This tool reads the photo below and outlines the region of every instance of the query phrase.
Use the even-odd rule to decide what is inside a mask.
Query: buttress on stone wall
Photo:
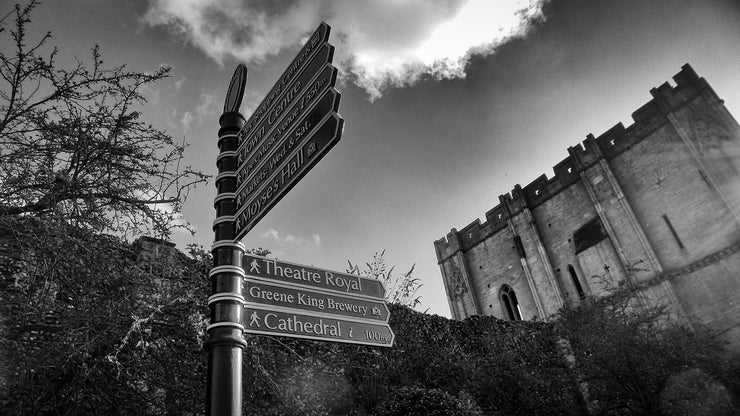
[[[453,319],[463,319],[472,315],[491,315],[504,319],[547,319],[565,305],[575,306],[590,296],[604,296],[620,284],[640,289],[644,302],[665,305],[672,316],[691,327],[705,326],[717,331],[736,348],[740,345],[740,127],[708,83],[687,64],[673,78],[675,86],[666,83],[650,91],[653,98],[631,115],[635,123],[626,128],[620,123],[598,137],[589,134],[583,144],[568,148],[568,157],[555,166],[553,179],[543,175],[524,187],[517,184],[510,193],[499,196],[499,204],[486,213],[484,223],[477,219],[459,231],[455,229],[434,243]]]

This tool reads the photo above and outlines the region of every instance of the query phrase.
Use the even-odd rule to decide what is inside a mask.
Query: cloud
[[[183,113],[180,119],[180,124],[185,133],[189,132],[194,122],[202,125],[218,118],[220,109],[216,102],[216,99],[214,95],[209,93],[202,93],[199,98],[196,106],[192,111],[188,110]],[[176,112],[174,112],[172,116],[176,116]]]
[[[183,131],[187,132],[190,130],[194,117],[190,111],[186,111],[183,115],[181,119],[181,124],[183,128]]]
[[[216,61],[222,63],[226,56],[231,56],[252,63],[259,63],[270,56],[275,55],[298,40],[317,23],[310,23],[317,15],[318,3],[309,1],[286,1],[275,4],[269,1],[211,0],[150,0],[148,9],[142,21],[153,26],[164,26],[201,50]]]
[[[261,234],[261,238],[271,243],[275,243],[279,245],[290,246],[305,246],[313,243],[313,244],[317,246],[321,245],[321,237],[317,234],[312,234],[311,239],[300,236],[296,236],[292,234],[288,234],[284,236],[277,230],[273,228],[271,228]]]
[[[210,93],[201,93],[199,100],[199,102],[194,111],[194,118],[202,124],[207,120],[212,120],[217,119],[220,114],[221,109],[214,94]]]
[[[425,76],[440,79],[464,77],[466,67],[472,55],[487,55],[495,52],[496,48],[510,40],[527,35],[535,22],[544,18],[542,9],[546,0],[361,0],[297,0],[280,2],[224,0],[149,0],[149,7],[143,19],[148,25],[165,27],[219,63],[230,57],[254,65],[259,65],[269,58],[282,52],[296,51],[322,19],[331,25],[333,33],[331,41],[336,47],[335,62],[345,76],[367,91],[371,99],[379,98],[386,89],[413,85]]]
[[[186,78],[184,77],[180,79],[173,82],[173,85],[175,90],[175,94],[177,94],[181,89],[186,80]]]

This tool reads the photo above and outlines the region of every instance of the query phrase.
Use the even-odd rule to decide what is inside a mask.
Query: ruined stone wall
[[[706,325],[726,334],[730,341],[740,346],[740,255],[732,248],[740,245],[740,128],[706,81],[687,64],[674,78],[675,87],[666,83],[650,91],[654,98],[632,114],[634,123],[626,128],[620,123],[598,137],[589,134],[582,144],[568,148],[568,157],[556,165],[552,179],[543,175],[524,187],[516,185],[510,193],[499,196],[500,203],[485,214],[485,223],[478,220],[434,243],[453,315],[457,320],[479,313],[509,319],[500,293],[505,284],[513,290],[523,319],[548,318],[564,305],[576,305],[588,296],[601,296],[620,284],[641,288],[647,303],[662,303],[680,320],[692,326]]]

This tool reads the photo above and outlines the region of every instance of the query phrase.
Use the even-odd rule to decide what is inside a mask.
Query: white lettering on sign
[[[301,67],[307,60],[307,59],[318,46],[323,36],[323,31],[317,30],[308,43],[304,47],[303,51],[295,59],[292,65],[286,71],[279,81],[253,114],[246,126],[242,130],[245,135],[249,133],[257,122],[262,118],[263,114],[267,111],[274,101],[281,93]]]
[[[281,171],[281,180],[283,184],[287,182],[292,178],[295,173],[299,171],[300,167],[304,164],[303,152],[299,152],[295,157],[291,159],[288,163]]]
[[[300,90],[300,82],[297,82],[295,87],[287,93],[285,97],[283,97],[268,115],[267,121],[269,125],[272,125],[276,120],[293,102],[293,100],[296,96],[296,95]],[[262,139],[261,135],[257,141]],[[247,149],[249,153],[252,149]],[[246,145],[249,146],[249,143]]]
[[[345,275],[338,275],[328,271],[320,271],[312,270],[296,265],[281,263],[273,259],[259,259],[265,267],[264,271],[268,275],[276,276],[280,278],[301,281],[311,284],[323,284],[345,292],[353,291],[358,292],[362,291],[361,281],[359,276]],[[329,308],[334,309],[352,311],[344,302],[341,307],[339,302],[334,302],[337,306]],[[367,311],[367,307],[362,306],[363,310]]]
[[[325,283],[348,292],[351,290],[357,291],[361,291],[360,283],[359,279],[353,278],[347,278],[347,276],[336,276],[332,273],[328,271],[325,271]]]
[[[339,321],[329,321],[333,323],[326,323],[323,319],[319,319],[318,322],[308,322],[302,321],[296,316],[292,316],[288,318],[281,318],[274,313],[268,313],[264,315],[264,323],[265,327],[271,330],[275,330],[286,331],[299,334],[305,334],[328,335],[338,337],[342,337],[342,329]]]
[[[249,295],[256,299],[262,299],[290,304],[294,303],[294,296],[291,294],[285,294],[273,291],[264,290],[257,286],[252,286],[249,290]]]
[[[314,297],[309,294],[305,293],[297,293],[297,304],[301,305],[314,307],[320,310],[325,310],[325,305],[324,298],[320,298]]]
[[[275,178],[262,192],[259,197],[249,205],[243,215],[245,218],[244,222],[248,222],[249,220],[260,212],[262,206],[271,200],[271,199],[276,193],[280,186],[279,178]]]
[[[360,314],[366,317],[368,309],[367,306],[358,305],[353,303],[343,302],[338,302],[331,298],[327,298],[327,309],[331,309],[339,311],[351,312],[356,314]]]
[[[274,274],[286,278],[297,280],[301,280],[309,282],[320,283],[322,279],[320,274],[314,271],[308,270],[302,267],[294,268],[287,266],[281,266],[275,261],[265,259],[266,271],[269,274]]]

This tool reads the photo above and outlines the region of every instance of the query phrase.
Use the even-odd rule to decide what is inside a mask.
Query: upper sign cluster
[[[235,230],[236,240],[241,239],[340,139],[343,131],[343,120],[337,113],[341,94],[334,89],[338,71],[332,64],[334,47],[328,43],[330,28],[326,23],[321,23],[240,131],[239,136],[236,203]]]

